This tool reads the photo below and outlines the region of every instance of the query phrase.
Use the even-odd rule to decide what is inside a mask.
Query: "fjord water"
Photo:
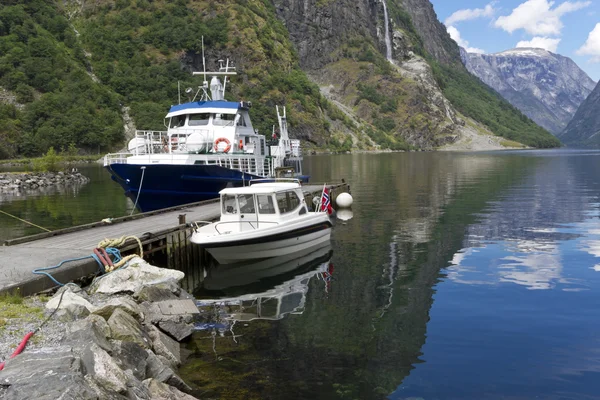
[[[193,353],[180,371],[205,397],[231,399],[462,399],[597,398],[600,388],[600,319],[600,213],[600,153],[558,150],[463,154],[427,153],[327,156],[309,157],[310,173],[319,181],[344,178],[349,182],[354,200],[352,220],[334,226],[331,280],[326,283],[319,272],[306,283],[305,303],[298,313],[284,315],[278,320],[258,319],[227,324],[203,325],[188,347]],[[229,309],[214,306],[215,321],[224,322],[223,315],[235,316]],[[252,292],[266,291],[281,282],[266,282],[262,289],[253,286]]]
[[[52,230],[99,221],[105,218],[113,218],[131,214],[133,203],[125,197],[120,186],[111,180],[109,175],[99,164],[79,165],[78,171],[90,179],[88,183],[43,188],[21,192],[6,192],[0,191],[0,210],[13,216],[0,213],[0,241],[45,232],[42,229],[22,222],[14,217],[26,220],[47,229]],[[17,172],[21,170],[15,167],[9,168],[0,166],[0,172]]]
[[[294,295],[286,304],[262,303],[264,319],[241,320],[256,311],[252,306],[235,315],[225,299],[204,308],[204,320],[186,347],[190,354],[179,371],[200,398],[243,399],[574,399],[598,398],[600,391],[600,239],[600,152],[557,150],[479,153],[401,153],[313,156],[305,158],[306,171],[318,182],[346,179],[353,195],[353,218],[345,222],[338,220],[332,234],[331,252],[323,252],[299,269],[234,288],[215,290],[200,285],[194,292],[200,300],[244,295],[254,298],[282,287]],[[102,169],[92,166],[80,171],[95,174],[87,185],[62,195],[7,199],[0,193],[0,207],[44,226],[83,223],[130,213],[131,205]],[[0,235],[11,237],[18,224],[0,215]]]

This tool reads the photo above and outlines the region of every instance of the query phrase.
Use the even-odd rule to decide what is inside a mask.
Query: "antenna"
[[[223,98],[224,98],[227,82],[227,74],[224,78],[223,88],[222,93],[223,91]],[[228,71],[229,63],[229,59],[227,58],[225,69],[226,74]]]
[[[224,76],[237,75],[235,71],[229,71],[229,69],[235,70],[235,67],[231,66],[229,60],[227,60],[227,65],[223,68],[223,60],[219,60],[219,72],[207,72],[206,67],[205,54],[203,36],[202,37],[202,54],[203,72],[192,72],[192,75],[203,75],[204,78],[202,87],[201,85],[192,102],[201,91],[203,92],[200,101],[210,101],[212,96],[212,100],[224,100],[225,88],[217,77]],[[207,80],[207,76],[209,73],[212,77],[210,84]],[[208,91],[210,87],[211,94],[210,96]],[[226,85],[226,78],[225,83]]]
[[[178,79],[178,104],[181,104],[181,99],[180,86],[180,82]]]
[[[204,80],[205,86],[207,86],[206,73],[205,59],[204,48],[203,35],[202,37],[202,56],[203,66]]]

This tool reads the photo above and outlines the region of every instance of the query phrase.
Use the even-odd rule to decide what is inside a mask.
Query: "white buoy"
[[[338,209],[336,213],[336,218],[341,220],[343,221],[347,221],[353,218],[353,211],[350,209]]]
[[[352,206],[353,200],[352,196],[348,193],[347,192],[343,192],[338,195],[336,199],[336,204],[341,208],[348,208]]]

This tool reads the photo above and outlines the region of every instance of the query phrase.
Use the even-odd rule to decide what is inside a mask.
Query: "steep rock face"
[[[342,104],[346,112],[352,110],[358,119],[383,128],[393,135],[400,137],[410,145],[419,148],[432,149],[452,142],[457,139],[464,124],[450,103],[443,95],[433,76],[431,69],[422,58],[414,54],[410,35],[389,21],[389,33],[385,31],[384,7],[381,1],[354,2],[349,0],[320,1],[316,0],[275,0],[275,8],[278,16],[284,23],[299,54],[300,64],[321,87],[328,98],[336,104]],[[377,99],[365,100],[365,90],[376,88],[384,99],[402,99],[393,111],[379,103]],[[437,29],[440,24],[428,0],[418,0],[427,12],[422,13],[422,24],[435,21],[431,37],[438,35]],[[389,72],[380,72],[387,68],[374,60],[386,53],[386,33],[393,44],[392,54],[395,61]],[[381,54],[372,60],[379,68],[364,65],[364,54],[372,44]],[[438,54],[443,59],[451,62],[452,57],[444,53],[440,44]],[[347,49],[362,46],[358,54],[348,55],[353,51]],[[384,118],[389,123],[393,121],[393,128],[381,122]],[[388,0],[388,8],[397,6]]]
[[[439,62],[448,65],[460,65],[460,56],[457,44],[452,40],[445,27],[438,19],[432,5],[429,0],[398,0],[398,2],[409,15],[416,30],[423,41],[424,48],[430,54]]]
[[[600,113],[600,82],[588,97],[579,107],[576,113],[563,132],[557,136],[566,144],[579,145],[592,145],[595,147],[600,147]]]
[[[314,70],[330,62],[337,61],[338,57],[336,51],[343,44],[358,36],[367,37],[374,37],[378,36],[377,22],[383,18],[377,14],[379,2],[375,0],[360,1],[344,0],[325,1],[313,0],[274,0],[277,15],[285,24],[290,34],[290,38],[295,45],[300,57],[300,64],[303,69]]]
[[[571,119],[579,106],[591,92],[595,85],[594,81],[569,58],[542,49],[518,48],[499,53],[491,54],[480,54],[468,53],[461,48],[461,57],[468,70],[499,93],[512,104],[538,124],[554,134],[560,133]]]

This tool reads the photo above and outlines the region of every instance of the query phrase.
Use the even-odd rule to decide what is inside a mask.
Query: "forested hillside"
[[[63,13],[52,3],[40,0],[5,3],[0,8],[0,82],[5,100],[0,103],[0,157],[4,158],[18,155],[37,155],[51,147],[66,148],[71,142],[89,151],[94,151],[107,148],[122,137],[122,123],[119,111],[119,97],[108,88],[95,82],[88,73],[89,65],[73,28]]]
[[[201,70],[201,43],[204,36],[208,68],[214,68],[218,58],[232,58],[242,76],[230,83],[230,99],[244,98],[253,101],[252,114],[257,128],[268,133],[276,120],[275,105],[285,104],[290,110],[290,123],[305,140],[325,136],[325,122],[321,117],[322,99],[316,87],[299,68],[285,29],[263,2],[241,5],[232,1],[227,4],[199,1],[110,1],[79,5],[73,2],[64,7],[41,0],[15,2],[0,6],[0,86],[5,89],[0,116],[1,130],[0,158],[18,155],[32,156],[45,152],[49,147],[66,148],[72,143],[86,152],[103,152],[122,144],[123,136],[122,106],[128,106],[138,129],[163,129],[163,117],[170,105],[178,100],[178,80],[183,88],[201,85],[201,77],[192,77],[191,70]]]
[[[205,42],[207,69],[215,68],[216,60],[230,58],[240,74],[228,86],[228,98],[253,101],[251,113],[256,128],[268,135],[275,120],[275,105],[285,105],[288,110],[292,136],[303,139],[312,148],[340,150],[378,146],[391,149],[433,148],[454,135],[443,120],[445,111],[439,108],[413,80],[402,77],[386,62],[375,25],[384,25],[379,3],[370,3],[364,10],[373,21],[363,36],[327,38],[332,43],[343,43],[334,53],[336,66],[323,71],[341,71],[346,79],[358,79],[367,75],[368,80],[351,82],[346,114],[320,94],[319,87],[307,78],[302,54],[298,55],[298,32],[281,15],[282,6],[275,7],[271,0],[226,0],[217,2],[201,0],[108,0],[88,1],[4,0],[0,6],[0,158],[42,155],[51,146],[60,151],[74,145],[83,153],[99,154],[119,148],[124,142],[123,116],[128,109],[138,129],[162,129],[164,115],[170,105],[178,101],[178,81],[182,88],[201,85],[201,77],[192,77],[192,70],[201,70],[201,37]],[[473,79],[451,65],[442,64],[429,55],[406,10],[390,1],[392,26],[405,33],[408,46],[428,60],[445,95],[461,113],[487,125],[496,134],[534,146],[547,147],[559,144],[553,138],[504,102],[474,83]],[[348,0],[318,1],[306,0],[317,10],[340,12],[354,10]],[[307,70],[314,77],[324,65],[313,65]],[[320,33],[319,20],[311,21],[315,36]],[[320,60],[314,48],[315,63]],[[357,29],[348,22],[350,31]]]

